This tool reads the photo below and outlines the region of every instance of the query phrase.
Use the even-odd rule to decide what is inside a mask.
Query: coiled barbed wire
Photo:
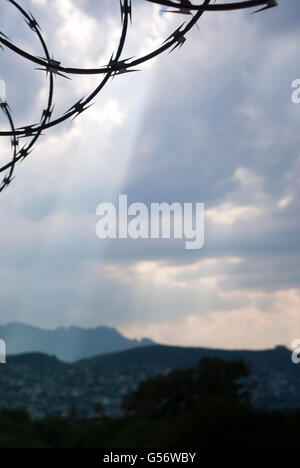
[[[34,145],[40,136],[42,132],[43,127],[51,117],[53,109],[54,81],[52,71],[49,74],[49,89],[48,93],[47,106],[43,109],[40,122],[41,122],[41,128],[34,132],[29,132],[25,127],[23,134],[17,135],[10,108],[4,96],[0,103],[0,107],[6,116],[10,126],[11,145],[13,150],[12,158],[7,168],[3,167],[1,173],[8,169],[8,171],[5,175],[0,185],[0,193],[9,185],[13,178],[13,175],[16,163],[20,160],[26,159],[29,155]],[[18,4],[13,0],[8,0],[21,14],[31,30],[36,34],[43,48],[47,60],[49,60],[50,56],[45,42],[41,34],[39,26],[33,16],[28,13]],[[31,140],[24,145],[19,150],[19,138],[31,136]],[[2,32],[1,36],[6,37]]]
[[[29,27],[36,35],[42,46],[44,57],[37,57],[18,47],[2,32],[0,32],[0,46],[2,50],[6,48],[36,65],[40,66],[39,70],[45,71],[49,77],[49,85],[47,105],[42,112],[40,122],[16,128],[14,124],[11,110],[5,98],[0,99],[0,108],[4,112],[9,124],[9,130],[0,131],[0,137],[10,137],[12,150],[11,160],[0,167],[0,173],[6,172],[0,186],[0,193],[12,182],[17,163],[27,158],[44,130],[55,126],[69,119],[74,118],[86,110],[108,82],[110,78],[122,74],[136,71],[136,67],[152,59],[169,50],[170,52],[182,47],[186,40],[186,35],[197,23],[205,12],[230,11],[260,7],[254,13],[277,6],[277,0],[245,0],[229,3],[211,3],[211,0],[203,0],[201,4],[194,4],[187,0],[144,0],[151,3],[166,7],[165,12],[191,16],[190,20],[181,24],[159,47],[147,54],[135,59],[131,58],[121,59],[127,37],[129,25],[132,21],[132,0],[120,0],[121,17],[122,27],[117,50],[112,55],[108,64],[98,68],[76,68],[62,65],[60,61],[51,58],[46,44],[41,32],[41,28],[34,16],[30,13],[25,11],[15,0],[4,0],[17,9]],[[66,76],[71,75],[100,75],[101,79],[96,88],[92,90],[88,96],[82,98],[78,101],[62,115],[52,120],[54,91],[54,75]],[[20,142],[22,138],[31,139],[20,148]]]

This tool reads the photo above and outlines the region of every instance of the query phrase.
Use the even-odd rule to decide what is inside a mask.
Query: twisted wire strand
[[[185,21],[156,49],[136,59],[131,58],[121,59],[127,37],[129,25],[132,20],[132,0],[120,0],[122,28],[117,49],[112,55],[108,64],[99,68],[83,68],[65,67],[58,61],[51,58],[41,32],[41,28],[32,14],[27,12],[14,0],[6,0],[19,11],[32,31],[36,33],[43,47],[45,58],[41,58],[33,55],[13,44],[6,35],[0,32],[0,48],[5,47],[13,52],[29,61],[42,67],[38,69],[45,71],[50,77],[49,86],[48,103],[42,114],[40,122],[19,128],[15,128],[9,107],[6,102],[0,105],[8,120],[10,129],[5,131],[0,131],[0,136],[11,137],[11,143],[13,150],[12,160],[0,167],[0,173],[8,171],[0,186],[0,192],[12,181],[16,163],[28,157],[34,145],[44,130],[55,126],[71,118],[75,118],[90,107],[95,97],[100,93],[111,77],[117,76],[122,74],[136,71],[136,67],[158,56],[167,51],[171,52],[176,49],[182,47],[186,40],[186,35],[197,23],[205,12],[228,11],[260,7],[256,12],[261,11],[277,6],[277,0],[245,0],[229,3],[211,3],[211,0],[203,0],[201,4],[193,4],[188,0],[146,0],[144,1],[168,8],[164,12],[177,13],[192,17],[189,21]],[[98,85],[87,97],[83,97],[63,114],[52,121],[54,89],[54,75],[59,75],[68,78],[68,75],[104,75]],[[31,141],[18,150],[19,138],[32,137]]]

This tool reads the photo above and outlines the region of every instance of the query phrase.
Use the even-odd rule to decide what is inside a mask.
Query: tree
[[[224,361],[220,359],[203,358],[196,369],[175,370],[171,372],[166,376],[161,376],[142,382],[136,391],[126,396],[123,401],[123,408],[126,414],[146,414],[149,416],[170,416],[175,415],[184,409],[190,408],[201,396],[208,395],[208,396],[217,395],[238,399],[244,399],[248,395],[244,389],[245,379],[249,373],[248,366],[242,361]]]

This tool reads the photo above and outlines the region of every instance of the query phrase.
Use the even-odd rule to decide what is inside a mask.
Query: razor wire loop
[[[129,0],[123,0],[124,3],[120,5],[124,10],[125,14],[122,15],[122,30],[118,46],[116,53],[113,53],[109,65],[105,74],[106,75],[100,83],[91,93],[87,98],[82,98],[69,109],[60,117],[52,121],[42,125],[40,123],[20,128],[15,130],[15,135],[23,136],[26,129],[27,136],[40,130],[52,127],[67,120],[72,117],[75,117],[84,110],[85,106],[91,102],[99,93],[112,75],[117,67],[115,64],[120,64],[118,68],[123,69],[127,67],[122,63],[126,61],[119,61],[121,55],[124,47],[127,35],[129,19],[131,19],[131,9],[127,6],[131,4]],[[47,63],[38,61],[44,67],[44,71],[54,74],[58,74],[59,70],[58,69],[60,62],[52,59],[48,55]],[[0,131],[0,136],[12,136],[12,131]],[[4,40],[0,32],[0,36],[4,41],[4,45],[6,45],[6,40]],[[23,56],[28,54],[24,52]],[[8,47],[12,50],[15,48]],[[10,2],[12,0],[6,0]],[[0,168],[0,171],[4,168]]]
[[[50,120],[53,110],[54,82],[53,77],[53,73],[49,73],[49,86],[47,104],[46,108],[42,110],[41,121],[41,128],[34,132],[30,129],[26,127],[23,135],[17,135],[16,132],[10,108],[6,100],[6,96],[4,96],[0,103],[0,108],[3,112],[8,120],[11,131],[11,145],[13,153],[12,158],[8,166],[2,168],[1,173],[8,169],[8,170],[0,184],[0,193],[10,184],[13,179],[13,176],[16,164],[19,160],[23,160],[28,157],[34,145],[41,135],[43,126]],[[33,16],[25,11],[22,7],[13,0],[8,0],[8,2],[16,8],[20,12],[28,26],[37,36],[42,46],[45,56],[49,58],[49,53],[45,42],[41,34],[39,25]],[[23,137],[32,137],[31,140],[26,143],[19,149],[19,139]],[[2,32],[1,36],[6,37]]]
[[[23,15],[31,28],[36,31],[42,43],[49,67],[44,70],[49,74],[51,83],[47,108],[43,110],[41,122],[37,124],[28,125],[19,129],[15,129],[9,109],[8,104],[6,114],[9,112],[10,131],[0,132],[0,136],[11,136],[16,142],[20,138],[33,136],[31,142],[25,146],[20,151],[16,151],[17,145],[14,146],[14,153],[10,162],[0,167],[0,173],[9,170],[8,175],[4,177],[2,184],[0,187],[0,193],[12,181],[14,169],[17,162],[26,158],[29,154],[31,149],[45,128],[48,128],[47,124],[50,122],[53,110],[52,102],[54,89],[53,84],[53,76],[58,74],[54,67],[60,63],[51,58],[41,34],[39,25],[32,15],[27,13],[13,0],[8,0],[8,2],[15,6]],[[62,116],[51,123],[51,127],[56,125],[70,118],[75,118],[90,106],[89,104],[101,91],[112,75],[110,70],[97,86],[87,98],[82,98],[76,103]],[[112,56],[111,61],[118,62],[122,53],[126,39],[128,27],[128,15],[131,19],[131,13],[128,9],[128,0],[124,0],[124,4],[126,5],[122,19],[123,26],[117,50]],[[0,37],[6,37],[2,32]]]
[[[131,58],[121,59],[122,54],[127,37],[129,23],[132,23],[132,0],[120,0],[121,17],[122,29],[117,50],[112,55],[108,65],[98,68],[78,68],[62,66],[60,61],[51,58],[45,42],[41,33],[41,28],[32,14],[27,12],[14,0],[6,0],[20,11],[31,30],[36,33],[42,45],[45,57],[38,57],[31,54],[13,44],[6,35],[0,32],[0,45],[1,49],[7,48],[22,57],[41,67],[37,69],[44,71],[50,78],[49,86],[48,105],[43,111],[40,122],[16,129],[14,125],[11,112],[7,102],[0,102],[0,107],[5,114],[11,130],[5,131],[0,131],[0,136],[11,137],[11,145],[13,149],[13,155],[11,161],[0,167],[0,173],[8,170],[0,186],[0,192],[12,182],[16,163],[28,157],[33,146],[44,130],[55,126],[71,118],[75,118],[91,106],[94,99],[102,90],[110,78],[126,73],[137,71],[136,67],[158,56],[169,49],[170,53],[177,48],[181,48],[186,40],[186,34],[194,27],[205,12],[209,12],[238,10],[259,7],[254,13],[277,6],[277,0],[245,0],[225,4],[221,3],[211,4],[211,0],[203,0],[203,4],[193,4],[188,0],[145,0],[151,3],[167,7],[164,11],[192,16],[191,20],[183,23],[165,40],[161,46],[149,53],[136,59]],[[87,97],[83,97],[58,118],[51,120],[53,111],[54,81],[55,75],[70,79],[67,75],[104,75],[99,84]],[[31,141],[19,149],[19,139],[32,137]]]

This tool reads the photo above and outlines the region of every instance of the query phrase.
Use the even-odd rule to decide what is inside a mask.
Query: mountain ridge
[[[151,340],[143,337],[141,340],[127,338],[116,329],[112,327],[100,326],[92,328],[84,328],[76,326],[64,327],[60,327],[52,330],[18,322],[12,322],[0,326],[0,338],[6,342],[7,350],[8,355],[22,354],[34,352],[39,352],[50,355],[56,356],[59,360],[67,362],[75,362],[81,359],[87,359],[94,356],[140,347],[152,345],[155,343]]]

